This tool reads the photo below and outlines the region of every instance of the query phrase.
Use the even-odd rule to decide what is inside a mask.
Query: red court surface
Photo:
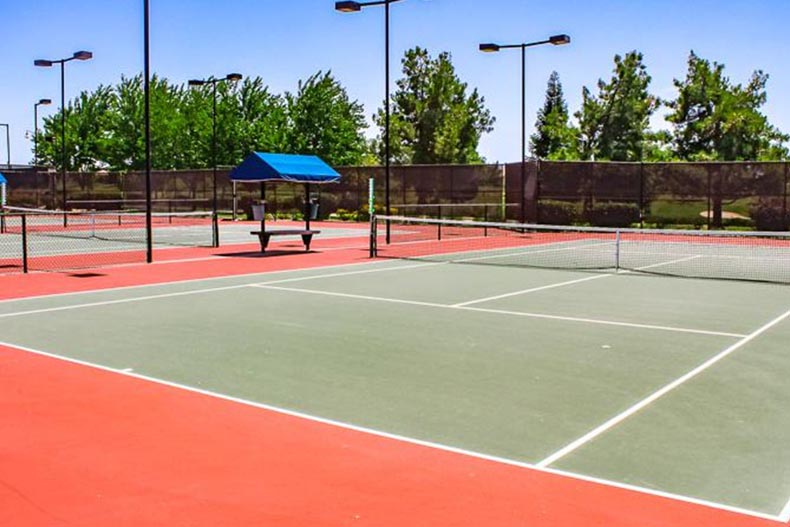
[[[258,526],[519,526],[769,527],[779,523],[430,448],[308,420],[145,380],[7,347],[0,347],[0,525],[23,527]]]
[[[0,527],[251,526],[305,527],[324,526],[531,526],[761,527],[778,526],[777,522],[405,442],[110,371],[0,345]],[[369,262],[365,237],[315,239],[314,252],[303,253],[298,242],[275,243],[271,254],[260,256],[257,244],[201,249],[159,251],[156,265],[132,265],[73,272],[0,275],[0,299],[4,299],[285,270]]]
[[[273,241],[266,254],[260,253],[260,246],[257,242],[241,245],[230,245],[217,248],[182,248],[155,250],[155,265],[138,264],[57,272],[41,272],[24,275],[19,273],[0,275],[0,300],[52,294],[75,292],[197,279],[248,274],[365,262],[369,261],[368,240],[365,224],[347,226],[341,223],[342,228],[360,228],[360,237],[332,238],[314,238],[311,253],[304,252],[301,241]],[[318,223],[315,228],[338,228],[338,224]]]

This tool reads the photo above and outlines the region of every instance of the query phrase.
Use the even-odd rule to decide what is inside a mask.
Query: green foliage
[[[66,164],[66,170],[91,170],[104,167],[105,154],[110,146],[106,131],[111,119],[111,110],[113,103],[113,93],[110,87],[101,85],[93,92],[83,92],[71,103],[67,106],[65,114]],[[44,130],[40,135],[39,158],[44,164],[56,159],[60,168],[62,156],[61,113],[43,118]]]
[[[581,222],[581,209],[578,203],[552,200],[541,200],[538,204],[538,216],[541,223],[552,225],[572,225]]]
[[[790,216],[785,209],[784,204],[781,199],[762,199],[752,206],[750,214],[757,230],[764,231],[783,231],[787,230],[790,223]]]
[[[315,154],[338,165],[351,165],[360,163],[364,156],[367,146],[362,131],[366,126],[362,105],[349,99],[347,92],[330,73],[319,72],[299,84],[297,94],[287,93],[285,97],[288,124],[287,129],[287,138],[288,150],[295,153]]]
[[[218,165],[236,165],[251,151],[315,153],[335,165],[360,163],[368,152],[368,146],[362,133],[365,126],[362,106],[349,100],[344,88],[328,74],[319,73],[300,83],[298,93],[282,96],[271,93],[260,78],[245,79],[242,83],[220,83],[216,84],[217,96],[216,160]],[[101,86],[92,92],[84,92],[75,100],[68,103],[65,111],[66,121],[67,169],[85,171],[104,169],[119,171],[144,169],[145,159],[143,78],[139,75],[132,78],[124,78],[114,87]],[[214,158],[212,146],[214,86],[208,85],[193,88],[171,84],[165,79],[154,76],[151,81],[151,117],[152,163],[155,169],[183,169],[212,167]],[[44,119],[39,145],[40,162],[61,169],[60,141],[61,117],[59,113]]]
[[[746,160],[772,160],[786,158],[789,150],[782,144],[789,139],[769,123],[767,119],[759,110],[766,103],[767,95],[765,89],[768,76],[760,71],[755,71],[747,85],[733,85],[724,74],[724,65],[703,59],[691,52],[688,59],[688,67],[685,79],[673,82],[678,91],[678,97],[667,104],[672,111],[667,120],[674,124],[673,141],[678,157],[685,160],[714,160],[723,161]]]
[[[549,78],[544,105],[539,111],[536,126],[536,132],[530,137],[530,150],[534,156],[541,159],[558,160],[565,160],[576,159],[578,155],[578,130],[569,124],[569,114],[558,72],[554,71]]]
[[[483,161],[477,150],[482,134],[490,132],[493,128],[494,119],[485,107],[483,98],[476,89],[468,93],[468,85],[460,80],[456,73],[449,53],[443,52],[433,59],[425,49],[417,47],[407,51],[403,60],[403,78],[397,81],[398,88],[392,97],[392,110],[390,132],[391,158],[394,162],[402,164],[477,163]],[[385,111],[381,108],[375,117],[376,124],[380,126],[382,139],[385,129]],[[380,160],[385,160],[383,140],[379,139],[377,144]]]
[[[579,119],[580,135],[580,154],[583,159],[589,159],[619,161],[640,161],[644,159],[646,137],[648,132],[650,118],[661,103],[657,98],[649,94],[648,89],[651,79],[643,62],[643,55],[633,50],[624,57],[616,55],[614,59],[615,65],[613,76],[609,82],[598,81],[598,95],[594,95],[585,87],[583,91],[583,108],[575,115]]]
[[[610,227],[629,227],[640,221],[640,213],[639,208],[636,204],[630,203],[606,202],[600,202],[593,205],[591,209],[586,212],[586,218],[593,226]]]

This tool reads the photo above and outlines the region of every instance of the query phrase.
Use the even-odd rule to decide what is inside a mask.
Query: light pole
[[[33,131],[34,149],[34,167],[37,167],[39,161],[37,144],[38,146],[38,129],[37,122],[38,124],[37,111],[39,106],[44,105],[50,105],[52,101],[49,99],[40,99],[38,102],[34,103],[34,127]]]
[[[11,165],[10,158],[10,128],[9,124],[1,123],[0,122],[0,126],[2,126],[6,128],[6,132],[7,152],[7,166],[10,170]]]
[[[347,13],[352,12],[358,12],[366,7],[383,5],[385,9],[385,130],[384,134],[385,152],[385,211],[386,215],[390,216],[390,186],[391,172],[390,117],[391,113],[390,108],[390,4],[401,0],[376,0],[367,2],[347,1],[339,1],[335,3],[335,9],[341,12]],[[386,221],[386,244],[390,243],[390,220]],[[369,211],[372,216],[375,211]]]
[[[56,60],[38,59],[34,61],[34,65],[40,67],[50,67],[56,64],[60,64],[61,82],[61,160],[62,182],[62,206],[64,213],[64,226],[67,226],[67,215],[65,214],[67,206],[66,175],[66,155],[65,132],[65,64],[73,60],[78,60],[83,61],[90,60],[93,56],[92,52],[88,51],[77,51],[70,57]]]
[[[213,187],[212,210],[214,215],[216,216],[218,209],[217,166],[217,149],[216,145],[217,127],[216,115],[217,111],[217,84],[224,82],[236,82],[243,78],[241,74],[237,73],[231,73],[221,78],[210,77],[202,80],[194,79],[188,81],[188,86],[202,86],[211,83],[213,92],[212,127],[212,155],[213,177]]]
[[[521,163],[520,186],[520,222],[525,224],[526,218],[526,196],[525,192],[526,174],[526,48],[549,44],[557,46],[561,45],[570,44],[571,38],[567,35],[562,34],[553,36],[545,40],[528,43],[505,45],[501,45],[490,43],[480,44],[479,49],[483,52],[497,52],[503,49],[521,49],[521,82],[522,80],[521,99],[522,104],[521,113],[522,120],[521,127]]]

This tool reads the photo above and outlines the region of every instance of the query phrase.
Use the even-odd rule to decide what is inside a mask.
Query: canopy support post
[[[265,182],[261,180],[260,185],[260,193],[261,215],[261,226],[260,228],[261,232],[265,232],[266,207],[266,191]]]
[[[310,217],[311,213],[310,192],[310,184],[305,182],[305,206],[304,210],[305,218],[305,230],[310,231]]]

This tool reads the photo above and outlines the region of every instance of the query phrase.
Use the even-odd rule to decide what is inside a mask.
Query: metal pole
[[[34,149],[34,167],[37,167],[38,165],[37,132],[37,113],[38,103],[34,103],[34,127],[33,131]]]
[[[11,166],[10,149],[10,124],[4,124],[3,127],[4,125],[6,129],[7,155],[7,166],[10,170]]]
[[[391,215],[390,204],[390,182],[391,170],[390,129],[390,116],[391,112],[390,105],[390,3],[385,1],[385,208],[387,217]],[[390,244],[391,225],[389,220],[386,221],[386,243]]]
[[[151,146],[150,113],[150,0],[144,0],[144,90],[144,111],[145,115],[144,119],[145,135],[145,176],[146,198],[145,196],[146,210],[145,220],[146,222],[146,263],[153,263],[152,205],[152,192],[151,169],[152,165]]]
[[[62,199],[63,221],[64,227],[67,227],[67,217],[66,213],[67,203],[66,176],[67,178],[66,167],[66,157],[65,134],[65,114],[66,110],[65,105],[65,61],[60,61],[61,71],[61,155],[62,187]]]
[[[217,129],[216,122],[217,100],[217,80],[212,81],[213,89],[213,101],[212,124],[212,154],[213,176],[213,184],[212,211],[215,216],[218,212],[217,174],[217,154],[216,141]]]
[[[521,125],[521,163],[520,186],[520,223],[524,224],[526,221],[525,209],[526,193],[525,191],[526,179],[526,124],[526,46],[521,46],[521,79],[522,89],[521,97],[522,101],[521,112],[522,121]]]

